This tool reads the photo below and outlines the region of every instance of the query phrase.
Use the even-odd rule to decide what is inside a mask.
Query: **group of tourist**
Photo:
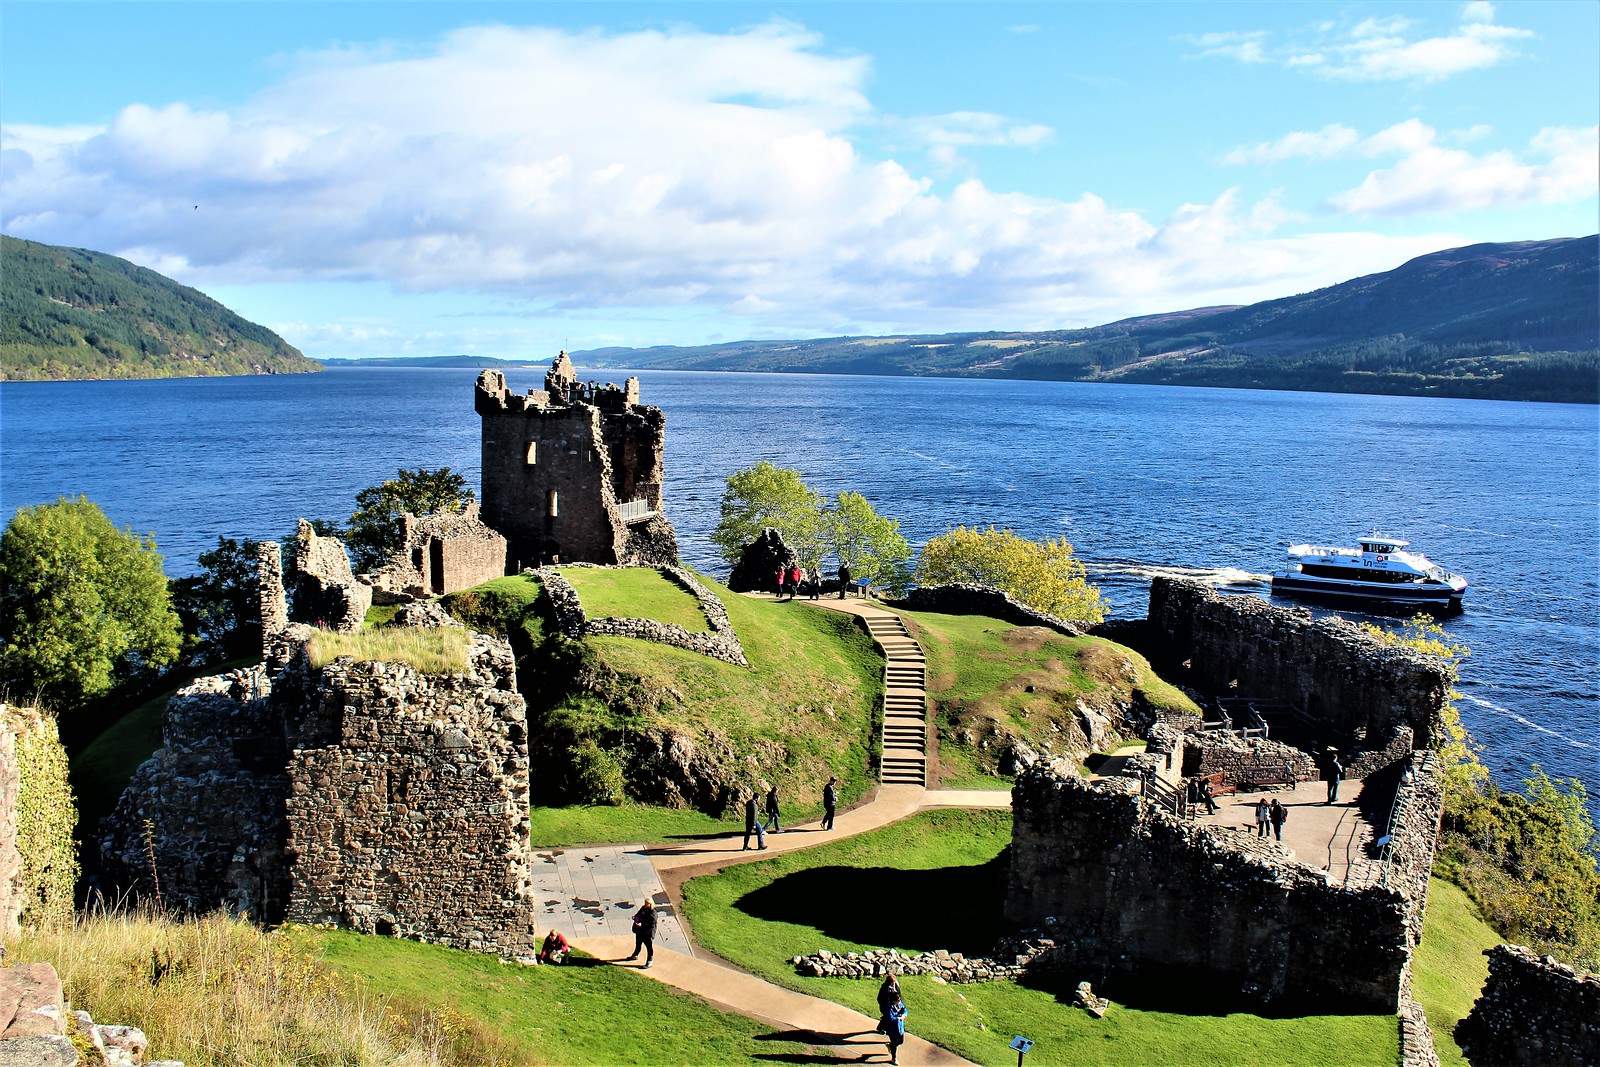
[[[823,582],[821,569],[814,568],[808,571],[795,563],[785,567],[780,566],[775,572],[774,585],[777,600],[794,599],[803,592],[809,594],[809,599],[816,600],[820,598]],[[839,589],[838,598],[845,599],[852,586],[853,577],[851,568],[848,563],[842,563],[838,570]]]
[[[765,837],[767,833],[780,833],[780,802],[776,785],[770,785],[765,794],[759,811],[757,804],[759,791],[753,789],[743,795],[744,834],[742,850],[751,850],[750,839],[755,837],[757,850],[766,850]],[[823,803],[824,813],[820,829],[833,830],[837,804],[837,776],[832,776],[823,789]]]
[[[1287,809],[1274,797],[1269,804],[1265,798],[1260,798],[1255,809],[1255,819],[1258,837],[1265,837],[1269,836],[1269,826],[1275,834],[1277,841],[1282,841],[1282,828],[1288,817]]]

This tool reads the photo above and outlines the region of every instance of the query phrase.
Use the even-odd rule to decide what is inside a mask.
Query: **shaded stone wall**
[[[1022,604],[1003,591],[989,586],[958,583],[931,587],[921,587],[911,590],[905,599],[891,603],[908,609],[946,614],[991,616],[1021,626],[1043,626],[1070,636],[1082,636],[1088,631],[1076,624]]]
[[[265,665],[191,683],[170,700],[164,718],[164,746],[139,769],[103,828],[102,858],[109,889],[128,887],[149,898],[158,889],[167,907],[201,913],[221,906],[259,921],[319,921],[505,955],[529,955],[531,914],[526,710],[515,688],[512,652],[504,639],[474,634],[468,673],[423,676],[403,664],[338,661],[317,670],[303,652],[311,628],[292,623],[275,643]]]
[[[1021,774],[1013,791],[1014,828],[1005,916],[1018,927],[1042,927],[1059,944],[1060,964],[1096,981],[1156,974],[1267,1002],[1313,997],[1357,1008],[1394,1012],[1400,1007],[1410,947],[1409,902],[1398,889],[1382,886],[1351,890],[1330,885],[1324,873],[1291,860],[1282,846],[1239,829],[1189,823],[1140,801],[1137,782],[1120,778],[1090,785],[1071,766],[1037,764]]]
[[[311,622],[331,630],[349,632],[359,629],[372,602],[372,589],[354,576],[344,545],[338,538],[317,536],[310,522],[299,520],[294,571],[289,577],[293,595],[294,614],[297,620]]]
[[[1485,952],[1489,959],[1489,977],[1469,1016],[1459,1024],[1456,1035],[1474,1067],[1497,1065],[1537,1067],[1589,1067],[1600,1062],[1600,976],[1579,971],[1548,956],[1541,957],[1524,947],[1504,943]]]
[[[472,645],[470,675],[423,676],[405,664],[339,661],[321,670],[315,716],[303,732],[317,741],[298,743],[288,763],[287,839],[291,878],[289,920],[306,923],[327,922],[369,933],[395,934],[473,951],[530,956],[532,948],[531,853],[528,842],[528,762],[525,706],[515,689],[512,653],[505,641],[480,638]]]
[[[1152,580],[1148,621],[1153,665],[1164,678],[1186,677],[1196,687],[1212,693],[1236,692],[1289,705],[1311,721],[1324,724],[1346,748],[1385,748],[1403,727],[1411,728],[1416,747],[1427,747],[1448,690],[1448,672],[1434,660],[1412,650],[1392,648],[1369,637],[1352,624],[1336,618],[1312,620],[1308,611],[1279,608],[1250,595],[1223,595],[1199,582],[1159,577]]]
[[[577,383],[563,354],[547,377],[546,388],[519,395],[510,392],[500,371],[482,371],[475,386],[475,408],[482,419],[482,512],[484,521],[509,539],[511,571],[554,561],[611,564],[630,562],[630,530],[617,505],[643,499],[651,512],[661,510],[664,475],[664,416],[658,408],[639,405],[637,381],[631,379],[624,388]],[[662,553],[660,522],[644,542],[654,556]]]

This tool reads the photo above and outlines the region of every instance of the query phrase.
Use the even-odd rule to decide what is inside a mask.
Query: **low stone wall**
[[[1409,997],[1398,1014],[1400,1054],[1400,1067],[1441,1067],[1434,1036],[1422,1005]]]
[[[1246,737],[1232,730],[1214,730],[1187,734],[1184,774],[1189,777],[1208,775],[1221,772],[1228,783],[1239,784],[1248,770],[1288,768],[1296,781],[1313,781],[1321,777],[1314,759],[1301,749],[1265,738]]]
[[[834,953],[825,949],[809,956],[792,957],[791,962],[802,977],[881,978],[886,975],[932,975],[954,985],[1016,978],[1026,973],[1028,956],[1018,956],[1004,962],[990,957],[966,957],[961,954],[941,950],[905,956],[892,948],[860,952]]]
[[[1157,577],[1151,583],[1148,626],[1150,659],[1163,678],[1186,682],[1208,693],[1242,692],[1287,705],[1310,722],[1325,725],[1329,740],[1345,751],[1388,747],[1401,727],[1410,727],[1416,747],[1428,747],[1450,684],[1447,670],[1430,656],[1378,642],[1350,623],[1336,617],[1313,620],[1308,611],[1278,607],[1250,595],[1225,595],[1199,582]]]
[[[741,666],[749,666],[741,644],[721,601],[690,572],[676,565],[656,568],[696,598],[710,628],[710,632],[691,632],[679,626],[648,619],[610,617],[591,619],[585,614],[579,595],[569,582],[554,568],[542,568],[535,572],[550,596],[558,630],[575,639],[587,636],[618,636],[650,641],[684,649]],[[587,563],[572,566],[595,566]]]
[[[1022,604],[1006,593],[993,587],[973,584],[957,583],[912,589],[904,599],[886,602],[891,606],[943,614],[989,616],[1021,626],[1042,626],[1070,636],[1083,636],[1087,631],[1079,625]]]
[[[1309,998],[1369,1010],[1398,1011],[1411,945],[1409,900],[1397,889],[1383,885],[1352,889],[1331,885],[1325,873],[1293,861],[1284,846],[1239,829],[1191,823],[1141,801],[1135,780],[1115,779],[1089,784],[1071,766],[1038,764],[1021,774],[1013,791],[1014,830],[1005,915],[1017,927],[1040,928],[1058,944],[1056,965],[1092,979],[1096,984],[1142,973],[1159,973],[1264,1003]]]
[[[1485,952],[1489,959],[1489,977],[1469,1016],[1460,1023],[1455,1035],[1472,1063],[1481,1067],[1492,1064],[1513,1067],[1589,1067],[1600,1062],[1600,976],[1586,973],[1518,945],[1501,944]]]
[[[1381,884],[1399,891],[1406,898],[1408,920],[1417,940],[1421,938],[1428,890],[1440,828],[1444,803],[1442,773],[1435,754],[1418,752],[1410,757],[1406,772],[1402,774],[1390,815]]]

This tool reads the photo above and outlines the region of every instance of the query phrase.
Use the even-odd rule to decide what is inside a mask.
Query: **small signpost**
[[[1034,1043],[1032,1040],[1020,1035],[1016,1035],[1010,1043],[1010,1047],[1018,1051],[1018,1067],[1023,1067],[1023,1058],[1026,1052],[1033,1047]]]

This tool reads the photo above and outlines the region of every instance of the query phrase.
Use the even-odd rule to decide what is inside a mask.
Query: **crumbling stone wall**
[[[467,501],[459,510],[437,512],[419,517],[408,513],[402,516],[402,548],[388,561],[366,578],[383,602],[403,602],[411,599],[444,595],[504,576],[507,572],[508,543],[502,535],[481,521],[477,500]]]
[[[507,642],[479,636],[472,645],[468,675],[426,676],[401,663],[338,661],[322,669],[317,686],[319,698],[288,763],[287,838],[291,883],[288,919],[303,923],[328,922],[369,933],[396,934],[474,951],[531,956],[533,944],[526,711],[514,683],[514,662]]]
[[[15,937],[21,927],[70,921],[78,869],[76,845],[73,836],[76,812],[68,779],[68,762],[54,719],[39,709],[0,703],[0,937]]]
[[[1456,1034],[1469,1060],[1477,1067],[1492,1065],[1511,1067],[1589,1067],[1600,1062],[1600,976],[1579,971],[1548,956],[1539,956],[1523,946],[1502,944],[1488,950],[1489,977],[1469,1016],[1459,1024]]]
[[[1017,927],[1043,928],[1059,947],[1060,965],[1100,982],[1151,972],[1268,1002],[1315,997],[1364,1009],[1394,1012],[1400,1007],[1411,946],[1410,903],[1398,887],[1378,885],[1353,890],[1331,885],[1323,872],[1293,861],[1283,846],[1240,829],[1198,824],[1178,818],[1140,800],[1136,781],[1115,778],[1090,785],[1070,765],[1040,763],[1022,772],[1013,791],[1014,828],[1005,915]]]
[[[556,628],[570,638],[580,639],[586,636],[619,636],[651,641],[692,651],[741,666],[748,666],[748,661],[722,602],[689,571],[676,565],[656,568],[696,597],[711,632],[691,632],[680,626],[649,619],[607,617],[594,619],[588,617],[574,588],[556,569],[542,568],[536,572],[551,601]]]
[[[200,912],[222,907],[260,921],[320,921],[504,955],[529,955],[531,928],[526,705],[516,690],[511,649],[503,639],[473,634],[468,673],[424,676],[401,664],[338,660],[320,669],[311,666],[303,648],[311,629],[293,623],[279,636],[264,665],[194,682],[169,701],[164,721],[164,747],[140,768],[104,828],[102,854],[107,880],[151,896],[158,887],[166,906]],[[437,614],[423,611],[419,623],[438,626]]]
[[[354,576],[343,542],[336,538],[318,536],[309,521],[299,520],[294,573],[290,576],[295,617],[338,632],[352,632],[360,628],[372,601],[372,589]]]
[[[1449,679],[1445,668],[1422,653],[1381,644],[1341,618],[1313,619],[1304,609],[1284,609],[1248,595],[1223,595],[1200,582],[1156,577],[1151,586],[1148,629],[1152,664],[1164,678],[1182,678],[1203,691],[1214,693],[1234,691],[1289,705],[1311,721],[1325,724],[1346,749],[1385,749],[1402,728],[1410,728],[1416,747],[1428,747],[1446,697]]]
[[[482,492],[484,521],[508,538],[511,570],[553,562],[630,563],[636,550],[653,559],[677,555],[675,538],[661,513],[664,478],[665,418],[659,408],[640,405],[637,379],[631,379],[622,387],[579,383],[564,352],[546,376],[546,388],[519,395],[510,392],[500,371],[482,371],[475,386],[475,408],[482,419]],[[638,502],[645,514],[626,516],[618,506]],[[636,537],[629,527],[649,523]]]
[[[1264,738],[1247,737],[1234,730],[1196,731],[1185,736],[1185,756],[1182,768],[1185,777],[1204,776],[1220,772],[1228,783],[1240,784],[1248,771],[1263,768],[1288,768],[1296,781],[1314,781],[1321,776],[1314,757],[1300,749]]]
[[[905,598],[892,604],[906,609],[946,614],[991,616],[1020,626],[1042,626],[1070,636],[1083,636],[1087,631],[1081,626],[1024,604],[999,589],[977,584],[955,583],[944,585],[912,589]]]

